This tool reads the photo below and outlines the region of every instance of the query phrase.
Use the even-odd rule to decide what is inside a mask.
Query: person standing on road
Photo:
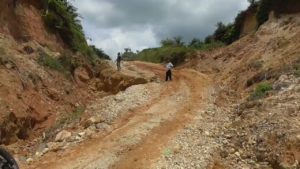
[[[166,81],[170,81],[168,80],[172,81],[172,68],[174,67],[172,63],[170,61],[166,66],[166,70],[167,68],[166,73]]]
[[[121,55],[119,52],[116,60],[117,64],[117,70],[120,71],[121,69],[121,59],[122,61]]]

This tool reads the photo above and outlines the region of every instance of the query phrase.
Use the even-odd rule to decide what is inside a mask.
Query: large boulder
[[[102,117],[98,116],[93,116],[95,117],[92,117],[86,120],[83,125],[86,129],[87,128],[93,125],[104,122],[104,119]]]
[[[64,130],[60,132],[56,135],[55,140],[57,142],[65,141],[66,140],[72,136],[71,132],[69,132],[65,130]]]

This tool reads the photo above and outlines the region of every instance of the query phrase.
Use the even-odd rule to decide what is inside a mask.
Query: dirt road
[[[140,106],[124,114],[115,121],[112,125],[113,129],[110,133],[99,134],[70,149],[63,152],[50,152],[31,165],[23,168],[33,169],[37,168],[48,169],[79,169],[83,168],[92,169],[99,168],[103,169],[110,168],[130,169],[149,168],[154,161],[159,158],[168,142],[182,129],[189,123],[198,112],[205,108],[207,100],[211,97],[208,91],[211,82],[207,76],[192,70],[184,69],[174,71],[174,80],[171,82],[163,82],[165,70],[163,66],[153,64],[138,62],[129,63],[134,66],[135,70],[145,74],[145,72],[153,73],[161,79],[159,85],[161,89],[157,97],[153,99],[146,104]]]

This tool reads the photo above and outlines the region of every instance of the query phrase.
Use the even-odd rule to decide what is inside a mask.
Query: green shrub
[[[272,11],[274,11],[276,16],[282,13],[295,13],[300,12],[300,1],[298,0],[260,0],[256,17],[259,25],[263,24],[265,22],[269,19],[269,13]]]
[[[138,53],[136,57],[136,60],[138,60],[156,63],[160,63],[170,61],[172,61],[174,65],[177,65],[183,62],[189,53],[190,53],[196,50],[195,49],[186,47],[162,47],[158,48],[154,48],[146,49]]]
[[[182,47],[184,46],[184,42],[182,41],[182,37],[180,36],[176,36],[178,37],[174,37],[173,39],[168,38],[163,40],[161,40],[161,46],[164,47]]]
[[[180,52],[176,52],[170,53],[172,54],[168,57],[162,59],[164,59],[163,62],[166,62],[171,61],[174,65],[178,65],[184,62],[185,61],[187,52],[185,51],[178,51]]]
[[[251,95],[251,99],[259,99],[265,97],[266,93],[274,88],[272,86],[270,83],[266,82],[261,82],[263,83],[258,84],[255,90]]]
[[[83,114],[86,108],[83,106],[77,106],[72,113],[72,114],[71,118],[73,122],[75,118],[75,120],[80,118],[81,118],[81,117]]]
[[[224,43],[225,44],[230,44],[239,39],[247,14],[248,13],[256,13],[258,5],[258,3],[254,1],[251,1],[250,6],[245,10],[238,13],[234,21],[234,23],[230,23],[226,25],[221,22],[217,23],[215,32],[211,35],[207,36],[205,40],[205,43],[211,43],[215,41],[219,41]]]
[[[52,57],[44,52],[41,52],[38,61],[38,63],[41,65],[57,71],[62,73],[66,76],[65,77],[70,79],[73,74],[75,70],[80,64],[79,60],[69,55],[65,54],[59,58],[57,59]]]
[[[161,48],[149,48],[151,49],[146,49],[142,51],[138,54],[136,59],[142,61],[150,62],[155,63],[161,63],[163,61],[164,53],[167,53]]]
[[[92,49],[88,46],[79,18],[78,20],[79,15],[76,10],[76,9],[69,1],[65,0],[45,0],[42,2],[46,5],[43,5],[45,9],[45,12],[43,16],[43,19],[48,29],[54,32],[59,34],[63,41],[74,51],[78,51],[85,55],[89,56],[88,59],[93,59],[92,54]]]
[[[259,3],[258,12],[257,10],[256,18],[259,26],[260,25],[261,25],[268,20],[269,16],[269,14],[273,9],[274,11],[274,6],[276,2],[277,1],[278,3],[278,0],[262,0]]]
[[[67,76],[68,77],[73,74],[76,68],[80,66],[80,61],[77,59],[69,55],[65,54],[59,58],[58,57],[58,61],[59,61],[61,65],[63,65],[65,72],[65,73]]]
[[[45,23],[45,24],[49,30],[55,32],[58,28],[62,27],[63,21],[58,17],[57,17],[55,13],[51,11],[48,12],[42,16]]]
[[[174,65],[178,65],[184,62],[188,55],[198,50],[205,51],[211,50],[225,46],[224,45],[224,43],[217,41],[213,41],[207,44],[197,39],[193,39],[189,44],[188,46],[167,46],[163,44],[162,45],[164,46],[157,48],[153,48],[145,49],[140,52],[132,54],[131,55],[130,60],[137,60],[151,62],[155,63],[159,63],[171,61]],[[179,39],[176,43],[177,44],[181,44],[180,40]]]
[[[60,72],[64,72],[64,70],[65,70],[63,66],[59,61],[59,60],[56,59],[43,52],[41,52],[39,57],[38,62],[40,65],[48,67],[48,68],[53,69]]]
[[[200,48],[203,44],[204,46],[204,42],[197,38],[193,38],[189,44],[188,47],[195,48]]]
[[[163,154],[165,157],[169,157],[172,156],[173,152],[171,149],[167,148],[165,150],[164,148]]]
[[[90,49],[91,48],[98,58],[107,60],[111,60],[111,59],[102,49],[98,49],[96,46],[92,45],[90,45]]]

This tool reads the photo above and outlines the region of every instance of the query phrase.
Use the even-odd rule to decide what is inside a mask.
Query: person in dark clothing
[[[172,68],[174,67],[172,63],[170,61],[166,66],[166,70],[167,68],[166,73],[166,81],[170,81],[168,80],[172,81]]]
[[[15,8],[17,5],[17,0],[13,0],[13,7]]]
[[[122,61],[121,55],[122,54],[118,53],[117,60],[116,59],[117,64],[117,68],[119,72],[121,69],[121,59]]]

